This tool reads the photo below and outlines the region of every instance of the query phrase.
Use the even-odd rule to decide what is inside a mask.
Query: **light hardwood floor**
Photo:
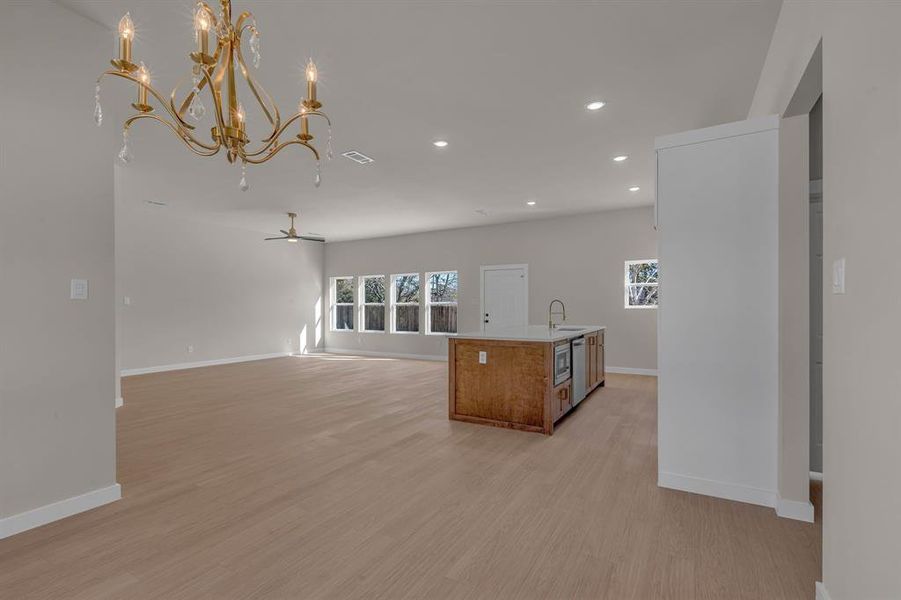
[[[0,541],[0,599],[63,598],[68,600],[141,599],[459,598],[642,599],[811,599],[820,573],[821,526],[780,519],[769,509],[656,488],[656,379],[617,374],[560,423],[553,436],[448,421],[446,364],[429,362],[322,356],[281,359],[132,377],[123,381],[125,407],[118,410],[119,478],[125,497],[119,502]]]

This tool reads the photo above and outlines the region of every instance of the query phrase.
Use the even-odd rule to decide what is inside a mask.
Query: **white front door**
[[[495,332],[502,329],[528,325],[528,269],[526,265],[482,266],[482,329],[487,332]]]

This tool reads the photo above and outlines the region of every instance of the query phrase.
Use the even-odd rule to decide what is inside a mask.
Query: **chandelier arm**
[[[161,95],[151,86],[142,82],[136,77],[126,72],[115,70],[107,70],[98,78],[98,82],[104,75],[114,75],[128,80],[145,87],[157,100],[173,119],[177,121],[177,116],[169,107]],[[180,137],[184,137],[190,140],[193,144],[210,151],[218,152],[220,144],[212,145],[207,144],[193,137],[187,130],[182,133],[178,133]],[[168,124],[168,121],[162,121]]]
[[[263,140],[266,144],[263,149],[255,154],[259,154],[280,137],[289,126],[298,119],[303,116],[318,116],[324,118],[327,122],[329,126],[331,126],[331,122],[328,116],[323,112],[314,110],[304,113],[296,113],[286,120],[280,129],[276,132],[270,138]]]
[[[243,11],[239,16],[235,23],[235,28],[238,33],[239,40],[242,34],[245,27],[244,22],[249,19],[256,20],[251,13],[247,11]]]
[[[241,49],[240,40],[240,34],[243,33],[243,29],[239,29],[238,42],[234,47],[241,73],[273,128],[273,133],[279,129],[281,119],[278,107],[272,100],[271,96],[266,91],[252,76],[246,66]],[[266,103],[261,97],[261,93],[272,107],[275,117],[273,117],[266,105]],[[246,15],[250,15],[250,13],[243,13],[242,18]],[[263,141],[271,140],[271,136]]]
[[[320,159],[318,151],[311,145],[299,139],[294,139],[275,146],[265,157],[259,159],[255,159],[246,154],[242,154],[241,158],[248,163],[253,164],[261,164],[267,161],[273,157],[284,148],[290,145],[300,145],[309,149],[314,155],[318,161]]]
[[[197,154],[203,156],[213,156],[220,150],[221,144],[217,144],[215,147],[205,148],[199,148],[192,144],[188,136],[174,124],[158,115],[146,113],[141,113],[128,118],[124,123],[124,130],[127,131],[133,123],[140,119],[152,119],[164,124],[172,130],[185,144],[191,150]]]

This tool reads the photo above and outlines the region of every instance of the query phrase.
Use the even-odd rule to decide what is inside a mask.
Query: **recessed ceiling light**
[[[526,204],[530,206],[532,206],[536,205],[536,201],[527,201]]]
[[[595,111],[600,109],[604,107],[606,103],[602,101],[592,101],[586,105],[586,108],[591,111]]]
[[[447,146],[448,146],[448,142],[445,140],[438,140],[433,142],[433,145],[439,148],[443,148]]]
[[[628,159],[628,155],[620,155],[613,157],[612,161],[618,162],[622,162]]]
[[[631,192],[636,192],[640,190],[640,187],[638,186],[633,186],[629,188],[630,193]]]

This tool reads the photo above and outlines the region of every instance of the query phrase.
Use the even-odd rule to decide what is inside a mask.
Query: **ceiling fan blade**
[[[290,234],[289,232],[284,230],[280,230],[280,232],[284,234],[285,236],[289,236]]]
[[[308,236],[302,235],[297,237],[300,239],[310,241],[321,242],[325,242],[325,238],[324,237],[316,236]]]
[[[264,241],[277,240],[281,240],[288,239],[288,237],[272,237],[270,238],[265,238]]]

